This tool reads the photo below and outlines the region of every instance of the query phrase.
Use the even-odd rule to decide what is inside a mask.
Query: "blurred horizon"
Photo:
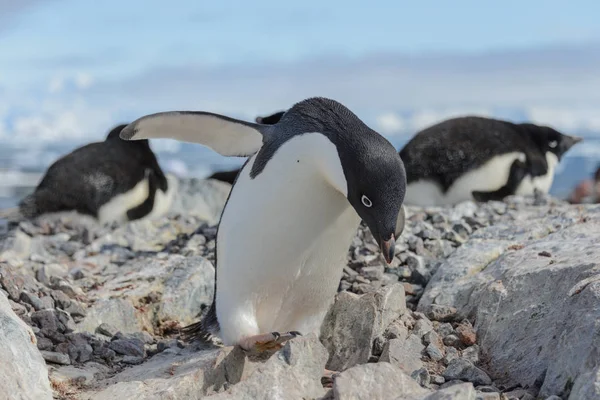
[[[383,1],[372,3],[345,1],[286,3],[271,1],[178,2],[176,6],[156,1],[103,2],[97,3],[69,0],[0,0],[0,131],[0,179],[9,182],[7,172],[31,170],[41,171],[63,154],[85,143],[102,140],[111,127],[153,112],[172,110],[205,110],[247,120],[287,108],[306,97],[323,96],[340,101],[399,148],[417,131],[447,118],[462,115],[478,115],[551,126],[567,134],[585,135],[587,140],[570,151],[559,169],[553,193],[563,193],[580,179],[587,178],[600,159],[600,30],[596,16],[600,14],[600,3],[589,0],[572,2],[546,1],[487,3],[465,0],[448,3],[433,2]],[[151,141],[165,170],[188,176],[203,176],[213,170],[241,164],[239,159],[227,160],[201,147],[167,140]]]

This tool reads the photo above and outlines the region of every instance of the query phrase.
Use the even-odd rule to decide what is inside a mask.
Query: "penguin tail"
[[[21,215],[25,218],[30,219],[34,218],[41,214],[38,208],[37,203],[36,194],[34,193],[23,198],[19,204],[19,211]]]
[[[218,334],[219,327],[216,315],[216,307],[214,306],[215,302],[213,300],[213,303],[206,314],[197,322],[184,327],[180,331],[181,338],[185,341],[199,340],[206,343],[210,342],[213,337]]]

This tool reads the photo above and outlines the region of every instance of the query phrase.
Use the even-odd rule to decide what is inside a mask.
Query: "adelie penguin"
[[[517,124],[505,121],[480,117],[469,116],[447,120],[426,129],[416,134],[401,151],[400,155],[406,167],[408,184],[405,202],[410,205],[427,206],[452,205],[466,200],[483,201],[500,200],[510,195],[532,195],[537,191],[548,193],[552,184],[556,167],[564,154],[574,145],[583,139],[563,134],[549,127],[527,123]]]
[[[256,124],[206,112],[167,112],[146,116],[132,123],[121,132],[121,137],[128,140],[165,137],[202,144],[225,156],[249,156],[233,186],[222,214],[216,241],[216,291],[212,305],[201,321],[183,329],[191,337],[219,336],[225,345],[238,345],[251,352],[280,347],[283,342],[300,334],[317,333],[338,288],[350,244],[362,219],[369,227],[388,263],[394,258],[395,238],[403,231],[406,177],[402,161],[394,147],[382,136],[367,126],[354,114],[340,103],[326,98],[311,98],[295,104],[275,125]]]
[[[112,129],[103,142],[90,143],[62,157],[51,165],[33,193],[23,199],[19,205],[19,211],[25,218],[33,218],[43,214],[66,211],[74,211],[94,217],[102,224],[115,222],[119,223],[144,218],[152,218],[166,213],[170,207],[177,184],[176,179],[164,175],[147,140],[136,142],[128,142],[120,139],[119,134],[126,125],[122,124]]]
[[[238,168],[233,170],[227,171],[221,171],[213,173],[208,179],[213,179],[233,184],[235,180],[241,169],[242,168]],[[265,117],[258,116],[255,120],[257,124],[266,124],[271,125],[278,122],[286,111],[280,111]]]

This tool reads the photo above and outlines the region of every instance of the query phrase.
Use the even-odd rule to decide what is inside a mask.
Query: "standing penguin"
[[[112,128],[105,141],[93,143],[83,146],[64,156],[52,164],[33,193],[22,200],[19,205],[19,211],[25,218],[33,218],[43,214],[64,211],[74,211],[94,217],[101,223],[124,222],[146,217],[151,218],[164,214],[171,204],[177,183],[175,179],[165,177],[147,140],[136,142],[128,142],[120,139],[119,134],[126,124]]]
[[[399,153],[405,164],[408,184],[405,203],[422,206],[437,206],[454,204],[468,200],[482,201],[501,200],[508,195],[533,195],[536,190],[547,194],[552,184],[556,166],[566,152],[575,144],[581,141],[581,138],[562,134],[552,128],[529,123],[519,124],[487,118],[469,116],[447,120],[417,133]]]
[[[235,180],[241,169],[240,167],[236,169],[227,171],[221,171],[213,173],[208,179],[213,179],[233,184]],[[261,124],[265,124],[269,125],[276,124],[281,118],[286,111],[280,111],[271,115],[264,117],[259,116],[255,118],[256,123]]]
[[[164,137],[203,144],[226,156],[249,156],[233,186],[223,212],[217,234],[215,298],[209,311],[201,321],[184,329],[187,334],[206,338],[211,334],[219,336],[226,345],[239,345],[246,350],[260,351],[274,347],[299,334],[317,333],[338,287],[350,244],[362,218],[369,227],[388,263],[394,258],[395,240],[404,227],[403,203],[406,181],[403,163],[393,146],[340,103],[326,98],[310,98],[294,105],[276,125],[259,125],[205,112],[169,112],[150,115],[137,120],[121,131],[121,137],[128,140]]]

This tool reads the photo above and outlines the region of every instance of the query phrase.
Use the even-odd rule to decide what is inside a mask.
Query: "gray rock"
[[[471,383],[462,383],[462,382],[446,388],[441,389],[423,398],[422,400],[476,400],[476,391]]]
[[[445,337],[451,334],[455,334],[455,333],[454,329],[450,323],[442,323],[444,324],[440,324],[436,330],[438,334],[442,337]]]
[[[63,353],[46,351],[40,351],[41,354],[44,359],[48,362],[63,365],[69,365],[71,364],[71,360],[69,356],[69,355]]]
[[[143,329],[136,315],[136,310],[130,302],[124,299],[108,299],[97,301],[92,307],[87,310],[87,315],[82,321],[77,324],[77,331],[94,333],[97,327],[104,323],[109,324],[119,331],[126,333],[132,333]]]
[[[212,264],[205,258],[198,256],[186,258],[180,256],[173,263],[174,267],[168,279],[165,281],[162,299],[159,307],[158,318],[161,321],[177,321],[184,325],[194,322],[204,307],[211,304],[213,299],[215,270]]]
[[[396,339],[392,339],[384,346],[383,351],[378,362],[385,362],[390,363],[402,369],[406,373],[410,375],[424,366],[421,359],[424,347],[421,342],[421,339],[414,335],[409,335],[406,340]]]
[[[427,319],[423,318],[425,319],[419,319],[415,324],[412,333],[413,334],[419,337],[422,337],[429,332],[433,331],[433,326],[431,322]]]
[[[37,295],[23,291],[20,296],[20,301],[24,302],[33,306],[36,311],[42,310],[44,307],[40,299]]]
[[[477,385],[488,385],[492,383],[490,377],[482,370],[475,366],[469,361],[459,358],[451,360],[443,374],[444,378],[448,380],[462,380],[471,382]]]
[[[353,367],[343,372],[336,377],[333,388],[333,395],[336,400],[389,400],[397,399],[414,400],[421,399],[429,393],[427,390],[419,386],[419,384],[403,371],[399,368],[389,363],[381,362],[374,364],[370,363]]]
[[[54,346],[53,342],[49,339],[44,337],[37,337],[37,347],[39,350],[43,350],[50,351],[52,350]]]
[[[141,341],[133,339],[118,339],[112,341],[108,347],[113,350],[118,354],[140,357],[144,357],[145,355],[144,345]]]
[[[424,387],[428,387],[430,383],[430,375],[427,369],[425,368],[421,368],[421,369],[414,371],[411,375],[411,376],[420,386]]]
[[[218,222],[222,211],[232,186],[222,181],[198,179],[193,178],[191,179],[180,179],[178,185],[177,191],[169,212],[198,216],[212,225]]]
[[[594,278],[598,273],[597,265],[589,260],[600,259],[600,249],[597,245],[597,233],[600,229],[600,208],[596,205],[577,207],[568,206],[524,208],[514,213],[514,222],[506,222],[476,231],[471,238],[442,264],[428,286],[420,301],[418,308],[424,310],[432,304],[441,304],[456,307],[459,315],[474,317],[481,350],[486,355],[491,375],[502,376],[504,382],[525,387],[538,388],[541,397],[561,392],[581,375],[591,371],[597,363],[592,355],[599,345],[600,329],[595,323],[600,317],[600,281]],[[578,332],[576,341],[572,341],[572,332]],[[550,253],[551,257],[539,256],[544,252]]]
[[[465,359],[473,363],[473,364],[477,364],[479,361],[479,346],[477,345],[473,345],[473,346],[465,348],[462,352],[461,356]]]
[[[425,313],[431,320],[443,322],[451,321],[455,319],[457,310],[453,307],[449,306],[435,304],[431,304],[426,308]]]
[[[592,370],[580,375],[575,381],[573,387],[569,396],[569,400],[586,399],[600,399],[600,367],[597,367]]]
[[[501,400],[500,393],[496,392],[485,392],[477,391],[476,394],[476,400]]]
[[[461,342],[458,336],[459,335],[451,334],[444,337],[443,342],[446,346],[457,347],[461,344]]]
[[[45,362],[36,346],[36,338],[32,331],[12,310],[6,296],[0,291],[0,361],[0,385],[3,393],[11,393],[13,397],[25,400],[52,399],[52,393],[49,382]]]
[[[321,378],[328,355],[326,349],[322,346],[317,337],[312,334],[302,338],[297,338],[286,343],[283,349],[270,358],[265,364],[260,366],[246,379],[225,392],[209,397],[214,400],[236,399],[245,400],[254,400],[279,398],[283,400],[321,398],[325,393],[321,383]],[[264,390],[270,387],[274,390]]]
[[[444,358],[444,354],[442,350],[434,343],[430,343],[426,348],[426,352],[429,357],[430,358],[434,361],[438,361],[443,359]]]
[[[117,334],[118,330],[113,326],[107,323],[101,323],[96,329],[96,333],[98,333],[112,338],[113,336]]]
[[[384,332],[391,322],[405,312],[406,308],[404,290],[400,283],[380,289],[376,292],[360,296],[347,292],[342,292],[338,294],[334,303],[325,318],[321,328],[321,340],[331,355],[327,365],[328,370],[341,371],[358,364],[366,363],[371,355],[373,341]]]

